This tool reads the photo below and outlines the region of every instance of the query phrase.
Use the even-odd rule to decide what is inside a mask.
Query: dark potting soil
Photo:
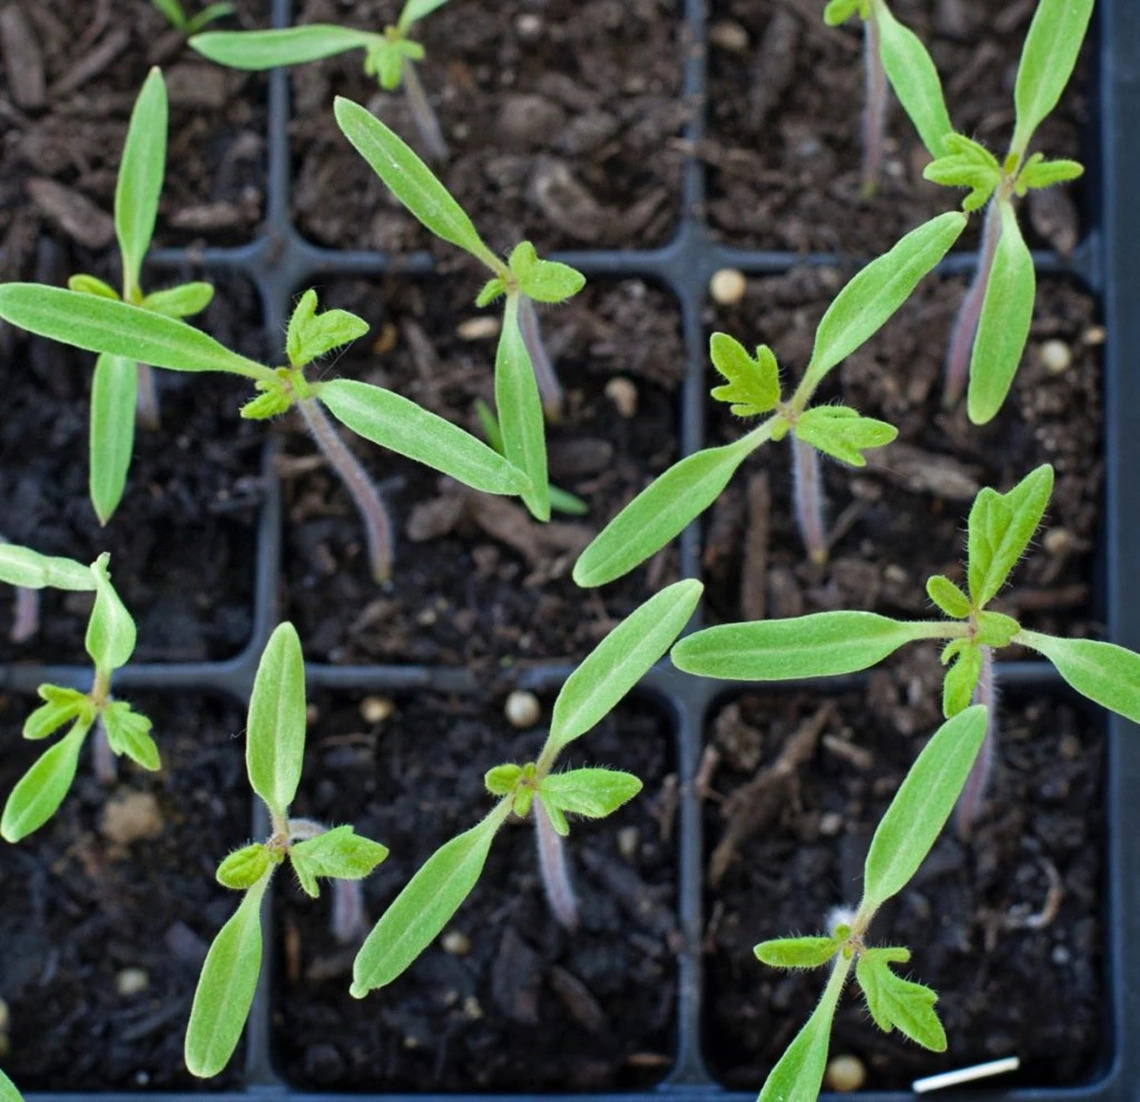
[[[891,92],[884,166],[878,193],[870,199],[861,198],[862,119],[864,75],[862,25],[857,17],[840,29],[824,25],[821,4],[794,0],[714,0],[710,30],[709,138],[700,152],[711,168],[709,214],[718,235],[733,245],[800,251],[838,251],[868,256],[882,253],[909,229],[956,205],[962,192],[925,182],[921,173],[930,158],[911,123]],[[1035,2],[1011,3],[997,8],[983,0],[900,0],[890,8],[927,45],[942,79],[950,115],[955,128],[1003,156],[1013,130],[1013,90],[1016,68]],[[1089,158],[1087,60],[1073,79],[1057,110],[1041,125],[1032,146],[1050,157]],[[1023,221],[1035,246],[1046,242],[1065,254],[1076,244],[1080,185],[1034,192]],[[976,241],[976,224],[959,240],[959,249]]]
[[[113,206],[118,166],[132,106],[152,64],[163,68],[170,105],[167,166],[156,237],[159,244],[235,244],[251,239],[264,211],[267,78],[217,67],[196,55],[148,0],[125,0],[119,3],[77,3],[72,0],[15,0],[0,19],[0,88],[6,132],[0,146],[0,276],[6,279],[26,278],[38,235],[45,226],[91,249],[114,247]],[[239,0],[237,13],[216,26],[231,29],[267,24],[269,0]]]
[[[418,71],[453,154],[439,174],[494,251],[503,250],[528,237],[540,248],[645,246],[665,243],[678,220],[681,153],[676,143],[687,117],[680,96],[682,54],[680,4],[675,0],[554,0],[537,5],[516,0],[477,0],[444,6],[417,24],[412,35],[428,52]],[[344,248],[371,248],[398,253],[430,245],[450,259],[456,250],[433,239],[396,201],[340,133],[333,117],[333,97],[339,93],[366,106],[424,155],[402,93],[384,93],[362,69],[363,51],[358,51],[293,70],[294,216],[301,231],[317,243]],[[334,22],[378,32],[395,20],[401,5],[394,0],[301,0],[295,23]]]
[[[541,890],[532,826],[514,821],[501,828],[477,887],[434,945],[393,985],[358,1002],[348,994],[355,947],[338,946],[329,931],[329,898],[311,902],[285,877],[278,882],[279,986],[274,996],[278,1064],[290,1084],[333,1090],[596,1091],[646,1086],[663,1078],[672,1064],[675,1041],[675,779],[671,733],[662,715],[641,700],[626,703],[562,758],[568,767],[602,764],[636,773],[646,784],[640,796],[603,822],[574,821],[568,845],[583,921],[572,936],[552,919]],[[496,763],[534,761],[546,732],[518,732],[502,718],[502,701],[437,696],[398,699],[385,721],[368,722],[380,700],[333,696],[316,698],[317,719],[309,734],[304,782],[293,813],[353,826],[390,847],[391,855],[363,885],[369,926],[432,852],[490,810],[482,775]]]
[[[110,551],[112,580],[139,628],[135,661],[201,661],[231,657],[250,640],[258,513],[265,492],[261,474],[265,429],[238,416],[252,392],[247,381],[221,375],[156,371],[163,427],[158,431],[136,428],[135,451],[123,500],[106,528],[101,528],[88,497],[89,397],[94,358],[90,354],[8,330],[13,352],[0,360],[0,375],[9,411],[0,430],[0,515],[4,538],[44,553],[91,562],[103,551]],[[83,643],[92,595],[42,590],[39,634],[25,643],[10,640],[14,602],[8,587],[0,597],[0,661],[88,662]],[[256,359],[264,350],[256,289],[244,280],[220,274],[214,301],[199,319],[201,326],[224,344]],[[170,285],[191,278],[215,278],[211,272],[183,272],[169,279]],[[38,278],[55,285],[64,281],[46,272]]]
[[[57,815],[37,833],[6,849],[0,869],[0,994],[10,1013],[10,1043],[4,1068],[25,1090],[84,1091],[188,1088],[195,1081],[183,1064],[183,1039],[197,977],[211,940],[233,911],[239,896],[215,883],[215,864],[249,834],[250,801],[240,740],[245,718],[233,703],[198,695],[159,696],[131,693],[123,696],[153,720],[163,771],[151,775],[120,758],[119,782],[109,789],[94,778],[89,735],[73,787]],[[46,745],[20,739],[20,728],[35,698],[0,694],[0,790],[4,798]],[[211,1090],[239,1084],[244,1042],[225,1073],[208,1084]]]
[[[336,662],[464,664],[583,656],[620,620],[678,573],[672,547],[605,592],[580,590],[569,576],[576,557],[602,525],[677,457],[677,391],[685,367],[675,304],[664,292],[638,281],[590,285],[573,301],[541,315],[542,330],[567,393],[567,417],[548,429],[551,481],[590,503],[585,517],[558,516],[548,526],[532,521],[517,500],[475,493],[347,433],[346,438],[380,486],[394,518],[397,543],[393,582],[377,587],[369,572],[358,513],[337,478],[319,459],[306,435],[290,435],[282,468],[285,492],[286,613],[299,627],[308,658]],[[479,435],[472,407],[477,397],[492,402],[497,325],[496,313],[471,307],[472,282],[462,278],[434,282],[388,279],[378,283],[344,282],[323,289],[322,304],[350,309],[369,320],[372,332],[328,366],[327,373],[384,385]],[[617,379],[636,402],[636,415],[625,417],[610,394]]]
[[[1021,1070],[1002,1084],[1066,1085],[1087,1077],[1105,1053],[1101,877],[1104,857],[1103,720],[1070,697],[1011,694],[1003,706],[988,804],[967,843],[948,826],[913,881],[875,917],[867,942],[873,945],[906,945],[914,955],[903,972],[935,989],[950,1048],[935,1056],[900,1036],[876,1030],[854,981],[841,999],[832,1035],[831,1054],[855,1055],[867,1066],[867,1089],[905,1089],[918,1076],[1011,1055],[1021,1058]],[[755,1090],[813,1010],[824,985],[825,971],[781,972],[757,963],[751,948],[763,939],[824,931],[831,908],[857,904],[864,860],[874,830],[904,774],[938,721],[935,716],[914,738],[901,735],[895,722],[900,713],[914,732],[915,708],[873,691],[866,696],[745,695],[726,705],[713,720],[708,738],[709,791],[705,816],[711,869],[717,864],[716,849],[733,830],[741,840],[707,892],[705,1053],[718,1079],[730,1087]],[[795,739],[804,763],[784,777],[759,780]]]
[[[733,621],[848,608],[873,610],[906,618],[925,618],[933,614],[924,583],[934,572],[964,581],[965,523],[977,489],[986,485],[1005,492],[1041,463],[1053,463],[1057,480],[1043,526],[994,605],[1037,630],[1069,635],[1096,635],[1100,608],[1094,572],[1103,478],[1099,346],[1104,339],[1093,299],[1066,280],[1041,280],[1029,345],[1011,393],[999,415],[984,428],[969,424],[963,407],[948,413],[941,407],[943,358],[949,328],[965,289],[961,279],[928,280],[873,340],[843,362],[819,392],[820,401],[840,401],[899,428],[898,442],[869,453],[868,467],[857,470],[824,458],[828,526],[835,536],[829,565],[821,571],[809,563],[794,519],[790,444],[764,445],[746,462],[706,519],[704,553],[708,607],[713,619]],[[750,282],[740,305],[706,312],[707,328],[728,332],[749,347],[769,343],[780,362],[786,391],[790,394],[809,359],[817,322],[847,276],[834,269],[812,268]],[[710,402],[710,440],[717,443],[737,439],[746,425],[723,404]],[[1048,353],[1072,358],[1066,370],[1050,373],[1043,350],[1049,341]],[[710,384],[721,377],[709,366]]]

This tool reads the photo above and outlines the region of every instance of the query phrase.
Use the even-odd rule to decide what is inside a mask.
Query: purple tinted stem
[[[35,636],[39,629],[39,616],[40,602],[39,591],[29,588],[17,587],[15,592],[14,613],[9,635],[10,641],[17,644],[26,642]]]
[[[565,849],[562,837],[557,834],[541,801],[536,798],[532,805],[536,829],[537,845],[542,879],[550,909],[557,921],[564,927],[572,932],[578,928],[578,904],[570,879]]]
[[[525,295],[519,295],[518,317],[520,332],[534,371],[544,411],[548,419],[555,422],[560,419],[563,411],[564,394],[553,364],[541,335],[535,303]]]
[[[101,784],[109,787],[115,785],[118,781],[118,768],[101,715],[94,727],[92,748],[94,769],[97,778]]]
[[[812,562],[820,567],[827,562],[828,546],[824,521],[824,509],[821,465],[818,450],[793,436],[792,441],[793,452],[794,500],[796,520],[807,551]]]
[[[339,476],[355,502],[365,529],[371,573],[375,582],[382,583],[390,578],[393,555],[393,533],[389,515],[376,489],[364,468],[348,449],[316,399],[300,399],[297,404],[306,427],[330,464]]]
[[[414,66],[410,61],[406,61],[403,68],[402,77],[409,108],[430,160],[442,162],[449,158],[449,150],[437,117],[429,102]]]
[[[1001,219],[993,200],[988,204],[984,223],[982,244],[975,276],[955,319],[945,365],[943,407],[949,408],[956,404],[965,390],[974,341],[1001,231]]]
[[[982,670],[972,698],[972,703],[987,706],[987,725],[983,742],[959,799],[955,811],[955,826],[960,839],[968,839],[984,805],[985,796],[992,770],[997,722],[997,708],[998,696],[992,648],[984,645],[981,649],[982,657]]]
[[[137,368],[137,378],[136,420],[139,425],[148,430],[157,430],[160,425],[160,409],[155,380],[154,371],[149,365],[138,363]]]
[[[333,936],[341,945],[352,945],[362,942],[369,928],[364,906],[361,880],[333,879],[333,900],[330,924]]]
[[[880,30],[874,10],[866,21],[864,29],[864,50],[866,97],[863,118],[862,194],[865,198],[875,195],[882,169],[888,99],[888,84],[881,56]]]

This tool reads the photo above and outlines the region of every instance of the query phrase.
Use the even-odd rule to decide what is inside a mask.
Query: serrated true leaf
[[[114,203],[114,221],[123,263],[125,293],[133,300],[138,288],[141,266],[152,239],[165,169],[168,118],[166,89],[160,69],[151,68],[133,108],[118,175]]]
[[[16,586],[32,589],[39,589],[47,587],[71,591],[91,591],[97,587],[90,567],[67,558],[43,555],[28,548],[0,541],[0,581]]]
[[[776,358],[768,346],[762,345],[757,348],[755,358],[749,355],[743,345],[727,334],[718,332],[711,335],[709,349],[710,359],[717,370],[729,383],[711,389],[711,395],[714,399],[731,405],[731,412],[738,416],[755,416],[774,409],[780,398],[779,368]]]
[[[565,813],[576,814],[592,819],[605,818],[637,795],[643,787],[641,780],[632,774],[601,768],[582,768],[548,775],[541,781],[538,794],[548,809],[552,806]]]
[[[1018,174],[1017,183],[1017,193],[1023,196],[1027,190],[1045,188],[1079,178],[1084,172],[1084,167],[1076,161],[1061,159],[1047,161],[1039,154],[1034,153]]]
[[[369,326],[363,319],[345,310],[333,309],[317,314],[317,294],[310,288],[300,298],[289,321],[286,344],[287,355],[292,367],[303,367],[327,352],[350,343],[368,332]]]
[[[960,588],[943,575],[936,575],[929,578],[926,585],[926,590],[929,597],[934,604],[949,616],[959,619],[963,619],[970,615],[971,608],[970,601]]]
[[[399,40],[380,39],[369,46],[365,59],[364,68],[366,74],[376,77],[383,89],[392,90],[398,87],[403,76],[406,55],[400,48],[402,44]]]
[[[68,792],[76,772],[79,754],[89,727],[86,721],[80,719],[66,736],[43,753],[18,782],[9,796],[0,819],[0,835],[8,842],[15,843],[41,827],[57,810]]]
[[[153,292],[145,296],[141,304],[145,309],[176,319],[194,315],[205,309],[214,297],[214,288],[209,282],[196,281]]]
[[[820,967],[831,960],[839,950],[841,939],[834,937],[810,936],[767,940],[755,946],[754,953],[761,962],[772,967],[791,969]]]
[[[975,641],[979,644],[996,648],[1008,646],[1020,629],[1018,621],[1007,615],[987,610],[977,613]]]
[[[1140,724],[1140,655],[1115,644],[1085,639],[1065,639],[1024,630],[1017,635],[1016,640],[1044,655],[1056,668],[1064,680],[1079,693],[1098,704]]]
[[[523,294],[535,301],[546,303],[560,303],[577,294],[585,284],[585,277],[575,269],[565,264],[539,259],[531,242],[525,240],[515,247],[508,260],[508,266],[514,275]]]
[[[49,736],[66,724],[82,717],[89,726],[94,718],[94,706],[86,695],[74,689],[45,684],[38,687],[38,693],[45,703],[33,711],[25,721],[21,734],[25,739],[38,740]]]
[[[268,872],[272,861],[268,850],[263,843],[252,843],[231,853],[220,863],[216,872],[216,880],[225,887],[236,890],[245,890],[250,888]]]
[[[103,552],[90,568],[96,587],[96,599],[87,627],[85,647],[100,672],[108,673],[125,665],[134,651],[137,635],[135,623],[112,585],[108,567],[110,555]]]
[[[877,19],[880,38],[880,53],[885,73],[901,104],[914,125],[931,156],[937,158],[943,149],[943,141],[953,130],[947,110],[939,75],[927,49],[917,35],[895,19],[885,3],[877,3],[873,18]]]
[[[249,706],[246,753],[247,769],[251,785],[274,815],[283,820],[295,795],[303,764],[306,722],[305,682],[304,663],[300,640],[291,622],[282,622],[272,633],[259,662]]]
[[[983,657],[980,647],[976,645],[970,645],[962,648],[944,676],[943,693],[943,715],[949,718],[957,715],[969,706],[982,671]]]
[[[866,466],[863,450],[884,446],[892,442],[898,435],[897,429],[888,423],[861,416],[857,411],[844,406],[818,406],[804,411],[797,420],[793,430],[797,438],[826,454],[856,467]]]
[[[989,199],[1002,180],[1002,169],[994,156],[980,144],[960,134],[952,133],[943,138],[943,154],[927,165],[923,172],[924,179],[944,186],[969,188],[970,192],[963,201],[962,209],[967,212],[978,211]]]
[[[612,710],[666,652],[691,618],[704,589],[697,580],[685,580],[669,586],[645,602],[609,633],[568,677],[554,703],[550,732],[542,756],[550,760],[570,742],[587,732]]]
[[[101,524],[108,522],[121,501],[133,452],[136,415],[138,366],[134,361],[102,353],[97,359],[92,381],[89,440],[89,491],[92,505]]]
[[[292,407],[294,403],[294,396],[281,390],[273,389],[260,394],[245,404],[240,411],[240,415],[243,419],[258,420],[266,420],[281,415]]]
[[[862,911],[874,912],[888,899],[900,891],[914,875],[936,841],[966,782],[985,735],[988,712],[981,706],[972,706],[942,724],[921,752],[897,791],[875,832],[865,861]]]
[[[216,63],[243,70],[257,71],[318,60],[360,48],[367,48],[382,37],[376,34],[334,24],[311,24],[283,29],[233,32],[217,31],[200,34],[190,39],[189,45],[201,55]]]
[[[670,652],[673,663],[684,672],[716,678],[768,681],[839,675],[869,668],[909,641],[932,637],[929,625],[900,622],[870,612],[840,611],[813,614],[794,618],[721,625],[694,633],[677,643]]]
[[[105,707],[100,716],[111,750],[118,755],[124,754],[143,768],[153,772],[161,767],[159,751],[151,735],[152,723],[148,717],[133,711],[128,703],[118,700]]]
[[[388,847],[357,834],[350,825],[341,825],[311,838],[293,844],[290,848],[290,859],[296,863],[297,856],[316,877],[350,880],[358,880],[368,876],[389,855]]]
[[[947,1046],[945,1033],[933,1008],[938,996],[934,991],[922,985],[902,979],[890,969],[888,962],[872,950],[859,957],[856,966],[857,979],[866,997],[868,1008],[877,1026],[888,1034],[894,1027],[915,1042],[934,1052],[944,1052]]]

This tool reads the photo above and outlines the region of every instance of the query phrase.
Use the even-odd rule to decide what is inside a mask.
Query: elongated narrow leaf
[[[829,371],[874,335],[911,295],[917,285],[941,260],[959,237],[967,222],[966,216],[959,212],[947,212],[909,232],[887,253],[868,264],[839,292],[818,326],[812,356],[801,388],[814,388]]]
[[[915,126],[931,157],[936,159],[944,155],[943,141],[953,130],[945,103],[938,72],[925,46],[916,34],[896,20],[885,4],[876,4],[873,16],[878,22],[880,34],[880,52],[885,73],[901,104]]]
[[[15,843],[41,827],[57,810],[68,792],[76,772],[79,754],[89,727],[82,719],[75,724],[66,736],[42,754],[17,784],[9,796],[0,819],[0,833],[7,842]]]
[[[904,779],[876,830],[865,863],[862,910],[874,911],[902,889],[913,876],[933,846],[961,793],[985,736],[987,713],[983,706],[972,706],[944,723],[931,738]]]
[[[775,939],[763,942],[754,947],[754,953],[760,961],[772,967],[785,968],[813,968],[821,966],[831,960],[839,950],[843,940],[835,937],[810,936],[802,937]]]
[[[703,450],[683,459],[667,470],[630,502],[594,539],[578,559],[573,570],[573,580],[581,587],[599,586],[621,577],[649,558],[668,543],[716,500],[740,465],[753,449],[769,437],[767,432],[759,436],[754,432],[732,444]]]
[[[300,640],[292,623],[282,622],[273,632],[260,659],[249,706],[246,757],[250,785],[277,817],[284,818],[296,792],[303,765],[306,719],[304,664]]]
[[[185,13],[179,0],[151,0],[153,6],[167,18],[176,29],[182,30],[186,23]]]
[[[548,807],[552,805],[564,813],[576,814],[595,819],[606,817],[635,797],[643,787],[641,780],[632,774],[603,768],[582,768],[548,775],[541,783],[538,794]]]
[[[891,950],[872,950],[860,956],[856,966],[857,979],[866,997],[868,1008],[877,1026],[888,1034],[894,1027],[915,1042],[934,1052],[945,1052],[947,1045],[945,1032],[933,1008],[937,998],[936,992],[922,985],[902,979],[891,970],[888,959]]]
[[[101,524],[107,524],[122,498],[133,450],[137,395],[138,366],[134,361],[104,354],[97,358],[92,384],[89,443],[90,466],[89,485],[91,501]]]
[[[997,414],[1007,395],[1021,360],[1030,330],[1035,296],[1035,273],[1031,253],[1023,238],[1012,202],[998,200],[1001,229],[984,295],[971,357],[967,404],[968,418],[975,424],[985,424]]]
[[[768,681],[838,675],[859,671],[874,665],[908,642],[931,637],[930,625],[896,621],[873,613],[858,611],[838,611],[786,619],[721,625],[700,631],[676,643],[671,653],[672,662],[682,671],[702,676],[729,679]]]
[[[247,891],[236,912],[221,929],[210,948],[197,985],[186,1035],[184,1054],[187,1067],[195,1076],[206,1078],[216,1075],[224,1069],[240,1040],[252,1003],[260,971],[262,948],[260,913],[261,903],[271,875],[267,874]]]
[[[689,621],[701,597],[703,586],[697,580],[686,580],[671,585],[645,602],[607,635],[566,680],[554,704],[550,732],[542,756],[551,758],[571,741],[587,732],[608,714],[666,652]]]
[[[86,632],[85,647],[100,672],[108,673],[123,666],[128,662],[136,644],[136,627],[134,621],[112,584],[108,568],[109,555],[104,552],[90,568],[96,582],[96,599]]]
[[[185,33],[191,35],[195,34],[208,24],[234,13],[236,9],[235,4],[223,1],[209,4],[186,22]]]
[[[22,1096],[11,1080],[3,1071],[0,1071],[0,1102],[23,1102]]]
[[[511,294],[507,299],[495,364],[495,398],[506,459],[530,478],[530,488],[522,494],[524,503],[538,520],[547,521],[550,516],[549,483],[547,469],[544,414],[534,368],[519,325],[519,297]]]
[[[952,664],[945,674],[943,688],[943,713],[947,718],[954,717],[963,712],[970,704],[983,670],[983,654],[980,646],[968,644],[959,651]]]
[[[39,589],[47,587],[73,591],[91,591],[97,587],[90,567],[66,558],[46,556],[27,548],[0,541],[0,581],[13,585],[31,589]]]
[[[315,387],[318,397],[339,421],[362,437],[442,472],[475,489],[485,492],[510,495],[521,493],[529,484],[526,476],[506,459],[472,435],[392,391],[353,380],[332,380]]]
[[[165,170],[168,115],[166,90],[161,71],[152,67],[145,81],[133,109],[118,175],[114,204],[114,221],[123,261],[124,281],[127,288],[137,291],[142,263],[151,242]]]
[[[11,283],[0,285],[0,318],[38,335],[93,352],[119,356],[156,367],[182,371],[221,371],[256,379],[271,377],[269,369],[230,351],[204,333],[183,322],[135,306],[98,296],[36,284]]]
[[[214,298],[214,288],[209,282],[195,281],[150,293],[143,299],[142,306],[146,309],[171,318],[181,318],[194,315],[205,309]]]
[[[448,0],[407,0],[401,12],[398,25],[402,30],[406,30],[415,22],[421,19],[443,5]]]
[[[481,873],[495,835],[510,811],[510,800],[505,800],[475,827],[450,840],[429,858],[395,899],[364,942],[354,962],[351,995],[362,999],[369,991],[386,985],[402,974],[439,934],[473,889]]]
[[[1011,149],[1024,154],[1035,130],[1056,106],[1073,72],[1087,29],[1095,0],[1040,0],[1029,29],[1020,60],[1014,92],[1017,123]]]
[[[928,579],[926,587],[927,593],[931,600],[947,615],[956,618],[963,619],[970,615],[971,607],[970,601],[960,588],[943,575],[935,575]]]
[[[313,24],[283,29],[233,32],[215,31],[196,35],[189,40],[189,45],[201,55],[216,63],[238,69],[255,71],[310,62],[360,48],[366,49],[381,39],[381,35],[332,24]]]
[[[1084,639],[1065,639],[1023,630],[1015,637],[1015,641],[1035,649],[1051,661],[1066,682],[1079,693],[1098,704],[1140,724],[1140,655],[1114,644]]]
[[[393,132],[362,106],[342,97],[336,97],[334,111],[338,124],[348,140],[365,159],[384,183],[419,221],[436,236],[468,252],[500,275],[504,266],[482,241],[470,219],[421,159]]]

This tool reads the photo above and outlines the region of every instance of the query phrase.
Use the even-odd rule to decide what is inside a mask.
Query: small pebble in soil
[[[862,1061],[857,1057],[849,1055],[837,1055],[828,1062],[825,1074],[825,1085],[828,1089],[845,1093],[859,1090],[864,1084],[866,1077],[866,1070]]]
[[[304,1060],[305,1073],[315,1081],[323,1083],[331,1083],[339,1081],[344,1072],[344,1061],[339,1051],[334,1045],[324,1043],[310,1045],[305,1051]]]
[[[523,13],[516,18],[516,30],[520,38],[533,40],[538,38],[542,32],[543,24],[541,17],[534,13]]]
[[[748,49],[750,41],[748,33],[742,25],[732,20],[721,20],[712,24],[708,33],[709,40],[714,45],[730,52],[741,53]]]
[[[441,938],[441,948],[450,955],[457,956],[465,956],[470,953],[472,946],[469,937],[460,930],[446,930]]]
[[[710,295],[716,303],[723,305],[730,305],[739,303],[744,296],[746,288],[746,279],[743,273],[735,269],[721,269],[714,273],[710,281],[709,288]]]
[[[101,817],[100,828],[102,835],[111,842],[121,845],[128,845],[140,839],[152,839],[162,832],[164,823],[155,797],[149,793],[130,791],[113,797],[106,803]]]
[[[493,316],[479,316],[461,322],[456,329],[457,334],[462,340],[470,342],[491,339],[497,336],[501,327],[500,319]]]
[[[1072,362],[1072,354],[1068,345],[1063,341],[1056,339],[1052,339],[1044,342],[1041,347],[1040,352],[1041,363],[1050,374],[1061,374],[1069,368]]]
[[[1042,541],[1044,548],[1049,555],[1055,557],[1063,556],[1073,549],[1074,536],[1067,528],[1050,528],[1044,535]]]
[[[515,690],[507,698],[504,709],[505,716],[510,724],[516,728],[525,729],[535,726],[541,717],[541,706],[537,697],[529,691]]]
[[[364,698],[360,704],[360,715],[367,722],[371,724],[380,724],[390,717],[394,710],[394,704],[388,697],[372,695]]]
[[[125,968],[117,973],[115,982],[116,990],[119,996],[126,998],[140,994],[149,987],[149,977],[147,972],[140,968]]]
[[[631,418],[637,413],[638,399],[638,392],[634,382],[620,375],[608,381],[604,391],[606,396],[614,405],[620,416],[627,419]]]
[[[820,834],[826,837],[833,837],[839,834],[843,826],[843,818],[841,814],[837,812],[826,812],[820,817],[819,824],[819,830]]]
[[[640,834],[638,828],[634,826],[621,828],[617,835],[617,842],[618,850],[625,859],[632,861],[637,855],[640,844]]]

